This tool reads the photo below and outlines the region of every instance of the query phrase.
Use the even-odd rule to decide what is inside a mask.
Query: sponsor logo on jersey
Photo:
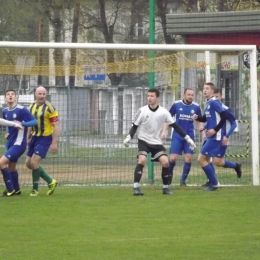
[[[192,115],[182,114],[180,114],[179,118],[182,119],[192,119]]]
[[[178,109],[182,111],[183,109],[182,108]]]
[[[193,115],[195,111],[192,109],[191,112]]]

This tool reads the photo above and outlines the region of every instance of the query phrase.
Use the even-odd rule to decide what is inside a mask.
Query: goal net
[[[221,185],[259,185],[258,107],[256,46],[247,45],[233,46],[209,45],[201,45],[92,44],[0,42],[0,107],[5,108],[4,94],[7,89],[15,89],[19,95],[19,103],[26,106],[34,100],[34,90],[39,85],[45,86],[48,92],[48,98],[59,111],[60,132],[59,143],[59,153],[55,155],[49,154],[43,162],[45,168],[62,185],[127,185],[133,183],[133,174],[136,163],[137,139],[132,140],[129,148],[123,147],[123,141],[131,126],[132,120],[139,107],[145,105],[147,90],[154,87],[160,90],[160,105],[169,110],[174,101],[182,98],[185,87],[194,89],[194,101],[198,103],[203,111],[205,101],[202,91],[205,81],[211,81],[222,90],[225,104],[232,109],[238,121],[238,126],[231,137],[226,159],[242,164],[243,176],[239,180],[234,170],[226,168],[215,168]],[[206,176],[196,161],[203,141],[196,128],[196,152],[193,156],[191,171],[187,179],[187,185],[199,186],[206,181]],[[146,165],[142,180],[143,184],[161,184],[161,166],[155,162],[149,169]],[[19,162],[20,182],[25,185],[31,185],[31,172],[24,166],[24,156]],[[178,185],[182,172],[184,157],[180,155],[174,171],[173,185]],[[168,152],[171,140],[170,130],[164,143]],[[2,129],[1,148],[4,154],[5,129]]]

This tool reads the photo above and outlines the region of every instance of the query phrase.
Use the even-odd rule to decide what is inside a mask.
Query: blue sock
[[[16,169],[15,171],[11,172],[11,176],[13,184],[14,189],[17,191],[21,190],[20,189],[18,177],[18,173]]]
[[[226,168],[231,168],[235,169],[237,164],[233,162],[226,160],[225,159],[225,163],[223,167]]]
[[[202,167],[202,168],[209,180],[212,185],[217,185],[218,183],[218,181],[216,177],[214,167],[211,167],[213,166],[209,164],[204,167]]]
[[[5,183],[7,190],[8,191],[10,192],[14,190],[13,183],[12,184],[11,174],[8,168],[5,168],[1,170],[1,171],[3,175],[3,179]]]
[[[209,163],[209,164],[212,168],[215,173],[215,169],[214,166],[212,162]]]
[[[175,166],[175,162],[171,162],[169,159],[169,173],[168,184],[169,186],[172,182],[173,176],[173,170]]]
[[[169,161],[169,172],[172,176],[173,175],[173,171],[176,164],[177,163]]]
[[[180,182],[184,182],[187,178],[191,168],[191,163],[189,163],[185,162],[183,168],[183,172],[181,177]]]

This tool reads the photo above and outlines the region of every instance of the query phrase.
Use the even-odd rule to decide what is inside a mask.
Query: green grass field
[[[199,187],[175,187],[173,196],[161,195],[161,186],[143,186],[144,197],[133,197],[131,187],[69,187],[59,186],[52,196],[46,196],[47,187],[41,187],[39,197],[29,197],[30,187],[23,188],[23,195],[7,198],[1,198],[1,234],[0,259],[17,260],[40,260],[44,259],[63,260],[81,260],[89,259],[93,260],[168,259],[237,259],[259,259],[260,237],[260,187],[243,186],[239,187],[226,187],[214,192],[205,192]]]

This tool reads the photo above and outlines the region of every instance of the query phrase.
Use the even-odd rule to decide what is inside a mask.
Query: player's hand
[[[9,135],[9,133],[6,133],[4,137],[6,139],[8,139]]]
[[[194,142],[190,137],[189,135],[186,135],[184,138],[187,142],[188,143],[191,150],[193,151],[196,147],[195,143]]]
[[[129,147],[129,143],[131,139],[130,133],[129,135],[126,135],[128,136],[124,139],[124,143],[123,141],[125,147]]]
[[[210,129],[206,131],[206,136],[209,137],[210,137],[216,134],[216,131],[214,129]]]
[[[163,140],[166,139],[167,135],[167,132],[162,132],[161,135],[161,137],[159,137]]]
[[[22,128],[24,127],[20,124],[22,123],[16,120],[14,120],[15,126],[17,128],[20,130],[24,129]]]
[[[224,135],[222,142],[222,146],[227,146],[229,141],[229,139],[225,136]]]
[[[197,114],[193,114],[192,117],[193,120],[197,120],[198,116]]]
[[[53,154],[57,153],[58,151],[58,147],[56,142],[56,144],[52,143],[50,146],[50,148],[49,148]]]

